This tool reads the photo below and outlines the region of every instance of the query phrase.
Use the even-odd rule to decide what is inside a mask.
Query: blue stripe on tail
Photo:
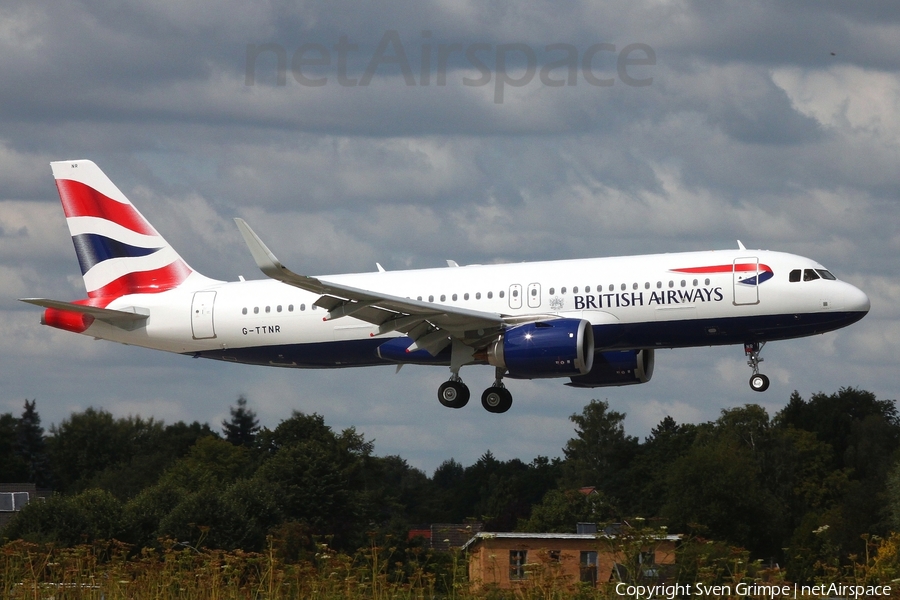
[[[72,237],[79,263],[83,274],[87,273],[95,265],[111,258],[135,258],[150,255],[163,248],[149,248],[133,246],[111,238],[96,234],[80,234]]]

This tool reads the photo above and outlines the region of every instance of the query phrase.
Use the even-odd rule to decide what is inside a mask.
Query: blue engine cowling
[[[654,349],[645,349],[643,350],[611,351],[597,353],[594,359],[593,366],[589,373],[571,378],[571,382],[565,385],[575,387],[589,388],[628,385],[648,382],[651,378],[654,366]]]
[[[588,321],[579,319],[556,319],[525,324],[507,329],[488,349],[487,355],[488,361],[493,366],[507,369],[507,377],[523,379],[562,377],[570,377],[590,373],[594,356],[594,344],[592,327]]]

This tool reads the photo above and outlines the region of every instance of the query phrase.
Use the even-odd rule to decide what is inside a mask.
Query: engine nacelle
[[[629,385],[647,382],[651,379],[655,360],[653,348],[643,350],[611,351],[597,353],[594,359],[593,366],[589,373],[575,377],[571,377],[571,382],[567,386],[588,388]]]
[[[594,350],[593,329],[588,321],[579,319],[556,319],[525,324],[507,329],[498,340],[488,347],[487,360],[493,366],[507,369],[507,377],[523,379],[562,377],[570,377],[589,373],[593,364]]]

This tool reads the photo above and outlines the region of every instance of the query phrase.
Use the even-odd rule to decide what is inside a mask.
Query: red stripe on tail
[[[57,179],[56,183],[62,203],[66,217],[96,217],[108,220],[140,234],[157,236],[157,232],[132,205],[119,202],[112,199],[83,183],[73,180]]]
[[[193,271],[180,259],[168,265],[158,269],[147,271],[140,271],[128,273],[109,283],[95,290],[87,292],[90,298],[106,297],[115,298],[128,294],[143,293],[157,293],[169,290],[179,286]]]

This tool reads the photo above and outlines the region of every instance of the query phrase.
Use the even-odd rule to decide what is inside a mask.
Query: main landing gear
[[[443,406],[456,409],[464,407],[468,402],[470,398],[470,392],[468,388],[462,381],[457,374],[452,374],[451,379],[439,386],[438,395],[438,399]]]
[[[494,384],[485,390],[482,396],[482,405],[490,413],[503,413],[509,410],[512,404],[512,396],[502,382],[502,378],[505,373],[505,369],[497,368]],[[452,373],[450,379],[442,384],[438,390],[438,400],[443,406],[456,409],[464,407],[470,399],[470,391],[460,378],[458,372]]]
[[[748,357],[748,364],[754,372],[749,381],[751,389],[757,392],[763,392],[767,390],[770,384],[769,378],[765,375],[759,372],[759,363],[764,360],[759,356],[766,342],[753,342],[744,344],[745,355]]]

